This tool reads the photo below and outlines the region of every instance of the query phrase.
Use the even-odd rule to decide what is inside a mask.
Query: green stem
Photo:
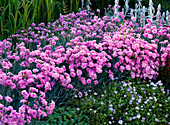
[[[1,12],[1,28],[2,40],[3,38],[3,19],[2,21],[3,16]]]

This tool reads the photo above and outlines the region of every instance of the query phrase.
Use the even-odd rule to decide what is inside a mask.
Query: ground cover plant
[[[168,100],[169,92],[165,94],[164,90],[161,90],[161,84],[159,75],[161,67],[167,69],[165,76],[169,75],[169,70],[170,46],[169,42],[170,38],[170,28],[160,23],[158,24],[153,23],[149,18],[144,27],[139,27],[135,20],[135,17],[125,20],[122,12],[119,13],[120,18],[114,18],[106,16],[100,18],[93,13],[86,10],[84,10],[77,13],[71,13],[62,16],[54,22],[47,25],[41,23],[38,25],[32,23],[28,30],[23,30],[19,31],[10,38],[0,41],[0,93],[0,124],[33,124],[42,120],[48,120],[44,117],[50,117],[54,109],[59,107],[66,106],[66,103],[76,95],[80,98],[82,97],[84,92],[86,92],[90,89],[102,88],[104,84],[111,86],[115,86],[111,89],[105,90],[111,93],[117,91],[116,99],[120,97],[122,92],[119,86],[123,83],[127,85],[124,91],[128,93],[132,98],[138,96],[137,93],[142,97],[141,102],[143,103],[134,102],[139,104],[139,106],[144,106],[144,111],[134,112],[139,109],[126,109],[128,114],[132,112],[132,116],[128,115],[126,117],[120,112],[114,121],[103,115],[109,111],[104,111],[96,117],[102,118],[105,117],[104,125],[112,122],[123,124],[123,122],[129,123],[128,120],[134,118],[134,123],[140,123],[143,114],[145,110],[149,110],[152,108],[146,106],[144,102],[146,101],[149,94],[152,96],[151,103],[154,103],[154,106],[162,105],[161,108],[157,108],[154,119],[150,118],[151,113],[144,119],[148,122],[155,124],[158,122],[168,124],[168,108],[169,110]],[[88,114],[86,109],[85,115],[90,115],[89,120],[90,124],[94,124],[94,114]],[[128,79],[132,79],[133,86],[129,85],[123,81]],[[129,94],[127,88],[131,89],[135,86],[136,89]],[[144,91],[139,88],[143,88],[147,90],[146,95],[144,94],[140,95],[142,91]],[[166,79],[163,84],[167,87],[170,79]],[[81,108],[85,111],[86,105],[81,106],[83,103],[79,100]],[[130,96],[124,105],[129,106]],[[102,107],[101,111],[108,108],[108,105],[104,105],[104,109]],[[166,96],[161,99],[159,93]],[[155,87],[148,89],[148,84]],[[116,107],[121,104],[114,102]],[[162,115],[158,115],[158,110],[161,111]],[[137,104],[133,104],[133,108],[137,107]],[[158,100],[159,104],[154,100]],[[101,121],[95,121],[100,123]]]
[[[68,105],[72,107],[77,107],[77,110],[83,114],[89,116],[88,124],[101,124],[103,125],[106,124],[169,124],[169,118],[168,120],[169,114],[169,95],[168,97],[169,91],[164,91],[163,83],[160,81],[156,82],[158,83],[148,82],[144,84],[139,82],[138,83],[137,85],[135,82],[129,82],[132,80],[129,80],[125,81],[112,83],[111,82],[109,86],[105,86],[102,90],[95,91],[89,90],[88,92],[84,92],[82,98],[75,97]]]

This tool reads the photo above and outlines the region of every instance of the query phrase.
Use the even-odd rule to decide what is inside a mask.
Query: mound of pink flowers
[[[31,119],[40,119],[52,113],[56,103],[52,100],[48,100],[46,96],[46,92],[51,91],[54,85],[62,86],[67,91],[71,89],[79,92],[79,96],[81,97],[81,93],[73,82],[78,79],[82,84],[87,86],[92,85],[96,85],[100,82],[98,76],[104,73],[112,80],[117,77],[115,73],[125,74],[126,77],[139,78],[143,80],[156,79],[159,74],[159,67],[164,67],[168,58],[170,58],[170,28],[154,24],[149,19],[147,24],[143,27],[138,27],[137,23],[130,20],[119,19],[117,18],[114,19],[107,16],[101,18],[85,10],[75,14],[73,13],[61,17],[53,23],[49,23],[46,27],[44,23],[42,23],[37,26],[33,24],[29,27],[28,31],[22,30],[16,34],[12,35],[12,37],[2,41],[0,41],[0,79],[0,124],[18,125],[19,124],[31,123]]]

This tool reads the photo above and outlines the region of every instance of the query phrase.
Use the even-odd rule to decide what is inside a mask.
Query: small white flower
[[[104,103],[105,102],[101,102],[102,106]]]
[[[139,107],[135,107],[136,110],[139,110]]]
[[[116,94],[119,92],[115,91],[113,92]]]
[[[121,120],[118,121],[119,124],[123,124],[123,121]]]
[[[163,104],[159,104],[160,108],[162,105]]]
[[[109,120],[109,124],[112,124],[111,120],[110,122]]]
[[[126,82],[125,84],[124,82],[123,86],[127,86]]]
[[[148,115],[150,115],[149,111],[147,114]]]
[[[104,95],[100,95],[103,97],[104,97]]]
[[[149,84],[156,87],[157,85],[152,82]]]
[[[138,120],[141,116],[139,113],[137,116]]]
[[[98,95],[99,94],[95,92],[94,95]]]
[[[81,110],[79,109],[81,108],[77,108],[77,111]]]
[[[134,96],[133,98],[132,96],[132,100],[135,100]]]
[[[96,113],[96,110],[94,110],[94,113]]]
[[[153,99],[153,97],[149,97],[149,99]]]
[[[156,122],[160,122],[159,121],[156,117],[155,120]]]
[[[133,119],[136,119],[138,117],[134,116]]]
[[[151,88],[154,90],[157,88],[155,87]]]

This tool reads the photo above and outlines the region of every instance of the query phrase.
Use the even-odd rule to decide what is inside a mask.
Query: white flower
[[[154,90],[157,88],[155,87],[151,88]]]
[[[77,111],[81,110],[79,109],[81,108],[77,108]]]
[[[100,95],[103,97],[104,97],[104,95]]]
[[[137,116],[138,120],[141,116],[139,113]]]
[[[118,121],[119,124],[123,124],[123,121],[121,120]]]
[[[153,99],[153,97],[149,97],[149,99]]]
[[[104,103],[105,102],[101,102],[102,106]]]
[[[110,122],[109,120],[109,124],[112,124],[111,120]]]
[[[133,98],[132,96],[132,100],[135,100],[134,96]]]
[[[115,91],[113,92],[116,94],[119,92]]]
[[[111,104],[108,106],[113,107],[113,105]]]
[[[156,122],[160,122],[159,121],[156,117],[155,120]]]

